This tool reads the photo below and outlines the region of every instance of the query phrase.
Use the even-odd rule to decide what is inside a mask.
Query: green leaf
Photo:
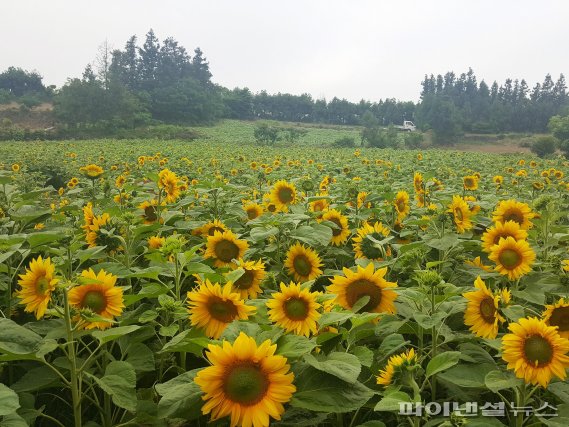
[[[326,246],[330,241],[332,237],[333,233],[331,228],[321,224],[315,224],[310,226],[301,226],[290,233],[290,238],[298,240],[307,244],[311,246]]]
[[[154,354],[149,347],[141,343],[136,343],[129,347],[126,360],[129,364],[133,366],[136,372],[151,372],[155,370],[155,363]]]
[[[36,391],[52,386],[59,382],[59,378],[53,370],[46,366],[39,366],[41,367],[34,368],[26,372],[18,381],[11,385],[11,388],[18,393]]]
[[[400,402],[412,402],[411,397],[407,393],[399,391],[394,391],[383,396],[381,400],[377,404],[374,409],[376,411],[384,411],[391,412],[400,410]]]
[[[443,251],[447,250],[458,244],[459,240],[458,235],[454,234],[446,234],[441,238],[434,238],[425,241],[425,245]]]
[[[8,361],[12,360],[41,359],[46,354],[56,349],[58,344],[53,340],[49,339],[44,339],[39,335],[24,327],[17,324],[11,320],[4,318],[0,318],[0,360]]]
[[[288,334],[284,335],[277,340],[277,347],[276,354],[278,354],[288,358],[292,358],[301,357],[306,354],[310,353],[316,346],[315,342],[303,336]]]
[[[427,366],[426,371],[426,376],[429,377],[437,373],[447,369],[457,364],[460,358],[460,352],[456,351],[450,351],[439,354],[430,360]]]
[[[311,366],[316,369],[335,376],[351,384],[355,383],[361,371],[361,365],[357,357],[349,353],[333,352],[327,355],[320,355],[316,357],[310,354],[304,355],[304,360]]]
[[[100,345],[117,339],[123,336],[131,333],[141,328],[141,326],[135,325],[128,326],[123,326],[114,328],[110,328],[102,331],[95,331],[91,334],[99,341]]]
[[[511,306],[504,307],[503,310],[502,310],[506,317],[513,322],[516,322],[521,318],[525,317],[525,310],[523,306],[517,305],[509,305]]]
[[[351,318],[355,314],[352,312],[345,311],[343,312],[327,312],[323,313],[318,322],[320,328],[333,324],[338,323],[340,324]]]
[[[497,369],[495,364],[483,364],[459,364],[456,366],[452,367],[446,371],[438,374],[437,379],[442,380],[460,387],[473,388],[485,388],[485,376],[491,371]]]
[[[64,234],[60,233],[46,232],[41,233],[36,233],[30,234],[27,240],[31,248],[35,248],[37,247],[55,242],[65,237]]]
[[[373,363],[374,355],[373,351],[366,347],[362,346],[356,346],[351,349],[352,354],[356,356],[360,362],[362,366],[371,367],[372,363]]]
[[[203,350],[206,349],[211,340],[204,336],[201,331],[194,329],[186,330],[175,336],[167,343],[163,347],[160,351],[160,353],[171,352],[186,352],[194,354],[201,357],[203,354]]]
[[[98,378],[90,374],[85,374],[94,379],[101,388],[106,393],[110,395],[114,404],[133,413],[136,411],[137,399],[135,388],[136,386],[136,376],[134,368],[129,363],[122,361],[114,361],[109,363],[102,378]]]
[[[199,273],[208,274],[214,273],[214,271],[212,268],[205,264],[197,262],[188,262],[186,266],[186,271],[187,269],[188,274],[195,274]]]
[[[297,390],[293,395],[291,402],[291,406],[319,412],[341,413],[353,411],[363,406],[374,394],[374,392],[359,382],[351,384],[341,380],[335,376],[322,372],[307,365],[296,377],[295,382]]]
[[[369,295],[365,295],[360,298],[357,301],[353,306],[351,309],[354,313],[356,313],[363,308],[368,304],[370,300],[370,296]]]
[[[505,389],[513,388],[522,384],[522,380],[515,377],[515,375],[510,371],[506,372],[495,370],[490,372],[486,375],[484,380],[486,387],[490,390],[495,393],[500,390]]]
[[[385,423],[384,423],[381,421],[375,420],[371,420],[357,426],[355,427],[386,427]]]
[[[20,406],[19,398],[15,391],[9,388],[5,384],[0,383],[0,416],[4,416],[12,413],[16,411]]]
[[[201,388],[193,381],[200,369],[196,369],[185,373],[166,382],[155,386],[156,390],[162,397],[158,405],[158,416],[161,418],[183,418],[187,420],[193,420],[201,417],[201,408],[203,404]]]
[[[547,389],[549,391],[559,398],[562,401],[567,404],[569,404],[569,383],[565,382],[554,382],[549,385]]]

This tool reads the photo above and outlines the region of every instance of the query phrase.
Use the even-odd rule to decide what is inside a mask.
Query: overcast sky
[[[198,45],[209,61],[214,81],[228,87],[249,87],[254,93],[264,89],[270,92],[309,93],[316,97],[378,100],[389,97],[415,101],[419,98],[420,83],[425,73],[465,72],[472,66],[479,80],[503,82],[507,77],[524,78],[531,87],[549,72],[556,81],[560,73],[569,74],[569,57],[566,44],[569,39],[569,0],[421,0],[415,1],[385,0],[205,0],[201,1],[181,0],[3,0],[0,6],[0,71],[12,66],[38,70],[44,77],[44,83],[61,86],[68,77],[79,77],[87,63],[94,61],[98,48],[106,39],[111,46],[122,49],[129,36],[136,34],[142,44],[146,32],[152,27],[160,40],[172,36],[191,52]]]

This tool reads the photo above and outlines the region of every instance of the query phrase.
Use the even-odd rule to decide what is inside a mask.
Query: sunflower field
[[[5,143],[0,148],[0,426],[38,426],[345,426],[569,426],[569,209],[569,163],[563,158],[544,160],[529,156],[430,151],[261,147],[239,143],[105,140],[101,141]]]

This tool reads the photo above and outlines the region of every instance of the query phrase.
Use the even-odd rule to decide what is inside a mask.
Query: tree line
[[[443,75],[424,75],[419,103],[389,99],[374,102],[363,100],[357,103],[335,97],[330,100],[314,99],[308,94],[294,95],[285,93],[269,94],[265,91],[254,94],[247,88],[226,88],[212,82],[212,74],[203,51],[197,47],[191,54],[172,37],[160,41],[151,29],[140,44],[135,35],[126,41],[123,49],[111,49],[106,42],[101,48],[93,65],[88,65],[80,78],[71,78],[59,89],[43,86],[41,74],[12,67],[0,74],[0,103],[16,99],[26,101],[28,106],[47,100],[53,101],[56,118],[69,129],[100,128],[110,129],[131,129],[146,125],[159,123],[188,125],[211,124],[223,118],[250,120],[255,119],[345,125],[364,125],[372,118],[378,128],[413,120],[423,130],[432,129],[436,141],[443,143],[453,142],[461,132],[485,133],[502,132],[544,132],[551,116],[569,114],[569,100],[564,75],[554,81],[549,73],[542,83],[538,83],[530,90],[525,80],[508,79],[500,86],[496,81],[489,87],[483,79],[479,82],[472,69],[459,75],[449,71]]]

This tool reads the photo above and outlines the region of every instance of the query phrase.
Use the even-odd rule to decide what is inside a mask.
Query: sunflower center
[[[234,282],[234,286],[239,289],[244,290],[249,289],[253,284],[255,275],[253,271],[249,270],[245,270],[244,274],[238,279]]]
[[[511,220],[517,222],[518,224],[522,224],[524,219],[524,217],[522,213],[518,211],[508,211],[503,215],[504,221],[505,222]]]
[[[289,319],[298,321],[299,320],[303,320],[307,318],[308,312],[308,308],[309,310],[308,304],[304,299],[300,298],[289,298],[284,304],[284,310],[287,315]]]
[[[381,289],[372,282],[365,279],[360,279],[349,284],[346,289],[346,299],[349,306],[353,307],[359,299],[365,296],[369,296],[369,302],[361,309],[365,312],[369,312],[376,308],[381,303],[382,295]]]
[[[510,249],[505,249],[500,253],[499,260],[502,265],[508,269],[513,269],[519,265],[522,261],[520,255],[517,251]]]
[[[276,206],[273,204],[269,204],[267,208],[269,212],[275,212],[276,210]]]
[[[335,237],[340,235],[342,231],[342,225],[339,219],[337,218],[330,218],[329,220],[335,224],[336,224],[338,228],[337,229],[333,229],[333,236]]]
[[[482,318],[488,323],[493,324],[495,320],[495,316],[496,310],[493,298],[487,297],[481,301],[480,306],[480,313]]]
[[[254,219],[258,216],[257,211],[255,208],[251,208],[247,209],[247,215],[249,219]]]
[[[49,288],[49,282],[45,276],[41,276],[36,282],[36,285],[37,293],[43,295],[45,295],[47,291]]]
[[[398,201],[397,202],[397,209],[400,213],[404,212],[406,205],[405,207],[405,202],[404,200],[400,200]]]
[[[292,202],[294,196],[293,193],[292,189],[287,187],[284,187],[279,189],[278,194],[279,201],[281,201],[281,203],[287,204]]]
[[[374,242],[367,238],[363,238],[361,245],[361,250],[365,257],[371,260],[375,259],[379,259],[385,256],[385,250],[381,247],[376,247]],[[384,239],[383,235],[377,232],[374,232],[368,235],[374,239],[380,241]]]
[[[85,295],[83,299],[82,306],[84,308],[88,308],[92,311],[96,313],[101,313],[105,309],[106,305],[106,299],[104,295],[99,291],[88,291]]]
[[[220,240],[215,246],[215,250],[214,250],[216,257],[220,260],[224,262],[229,262],[233,259],[238,258],[239,252],[239,248],[236,244],[231,241],[227,240]]]
[[[208,305],[208,310],[212,318],[224,323],[230,323],[237,315],[237,309],[234,304],[230,301],[223,300],[218,297],[212,297]]]
[[[456,218],[460,221],[462,221],[464,217],[461,209],[457,207],[457,208],[454,209],[454,214]]]
[[[301,254],[295,257],[293,261],[293,265],[294,269],[300,277],[301,276],[309,276],[312,269],[312,266],[309,259],[305,256],[305,255]]]
[[[510,235],[506,233],[501,233],[503,234],[497,234],[494,239],[493,243],[496,245],[498,244],[501,238],[508,239],[506,238],[511,236]]]
[[[466,180],[465,178],[465,186],[468,187],[472,187],[474,184],[473,180],[471,178],[467,178]]]
[[[553,354],[553,350],[551,345],[549,341],[543,337],[539,335],[534,335],[529,337],[525,340],[524,347],[524,354],[526,359],[532,364],[537,366],[546,364],[550,362],[552,358]]]
[[[214,235],[216,231],[222,233],[225,231],[223,228],[217,226],[213,226],[208,230],[208,234],[209,236],[213,236]]]
[[[228,371],[223,385],[223,389],[226,395],[231,401],[247,406],[253,405],[261,401],[265,395],[269,387],[269,381],[265,373],[256,364],[250,363],[230,367]]]
[[[152,222],[157,220],[157,215],[156,208],[153,206],[148,206],[144,208],[144,215],[147,221],[152,221]]]
[[[569,331],[569,307],[559,307],[554,309],[549,320],[549,324],[552,326],[557,326],[559,327],[558,331]]]

